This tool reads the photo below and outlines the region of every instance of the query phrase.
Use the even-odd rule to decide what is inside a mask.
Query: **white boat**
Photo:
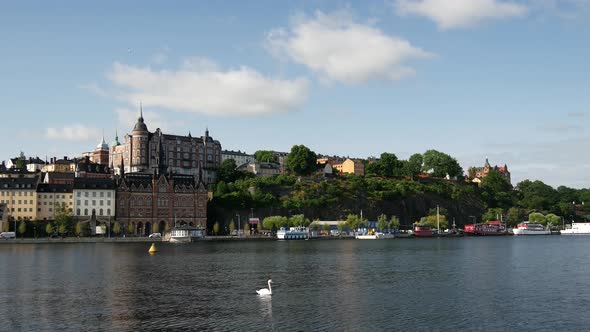
[[[368,234],[358,235],[354,238],[358,239],[365,240],[371,239],[369,240],[382,239],[390,239],[394,238],[394,234],[389,233],[385,233],[377,232],[373,234]]]
[[[579,223],[573,222],[571,228],[563,229],[561,232],[562,235],[590,235],[590,223]]]
[[[281,227],[277,232],[277,238],[280,240],[305,240],[309,239],[310,235],[308,227],[296,226],[298,227],[291,227],[289,228],[285,227]]]
[[[204,238],[204,232],[202,228],[195,227],[191,226],[179,226],[175,227],[171,230],[170,237],[170,242],[192,242]]]
[[[517,227],[512,230],[513,234],[516,235],[550,235],[551,233],[550,229],[544,227],[542,224],[526,222],[523,222],[519,224],[518,223]]]

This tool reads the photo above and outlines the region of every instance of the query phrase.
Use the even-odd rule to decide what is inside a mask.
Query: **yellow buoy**
[[[153,255],[154,254],[158,251],[157,250],[155,243],[152,243],[152,244],[149,250],[149,253]]]

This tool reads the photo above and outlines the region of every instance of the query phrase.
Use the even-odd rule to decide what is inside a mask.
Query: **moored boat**
[[[413,235],[416,237],[433,237],[434,233],[430,226],[426,225],[415,224],[414,227],[413,231]]]
[[[488,236],[507,235],[507,229],[505,224],[499,221],[492,221],[484,223],[468,224],[464,226],[464,234],[467,235],[484,236]]]
[[[170,242],[182,243],[183,242],[192,242],[204,238],[204,231],[202,228],[190,226],[179,226],[171,229],[170,235]]]
[[[388,233],[374,232],[376,233],[369,233],[360,235],[356,235],[355,238],[358,239],[365,240],[369,239],[373,240],[378,239],[390,239],[394,238],[394,234]]]
[[[579,223],[573,222],[570,228],[565,229],[561,231],[561,235],[590,235],[590,223]]]
[[[522,222],[517,225],[517,228],[513,229],[512,231],[514,235],[551,235],[551,230],[547,228],[545,228],[542,224],[526,222]]]
[[[280,228],[277,232],[277,238],[280,240],[306,240],[310,238],[309,229],[306,227],[299,226],[295,227],[284,227]]]

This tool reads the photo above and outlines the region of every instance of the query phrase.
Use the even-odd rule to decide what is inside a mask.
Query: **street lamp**
[[[238,236],[240,233],[241,227],[240,220],[240,216],[241,215],[237,214],[236,215],[238,219]]]

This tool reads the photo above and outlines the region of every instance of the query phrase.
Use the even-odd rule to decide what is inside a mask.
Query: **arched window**
[[[99,215],[102,216],[103,216],[103,211],[102,207],[99,211]]]
[[[110,216],[111,214],[111,209],[109,209],[111,208],[107,209],[107,215]]]
[[[76,211],[76,215],[78,215],[79,216],[81,211],[80,211],[79,207]]]
[[[85,209],[84,211],[84,215],[87,216],[88,216],[88,209]]]

